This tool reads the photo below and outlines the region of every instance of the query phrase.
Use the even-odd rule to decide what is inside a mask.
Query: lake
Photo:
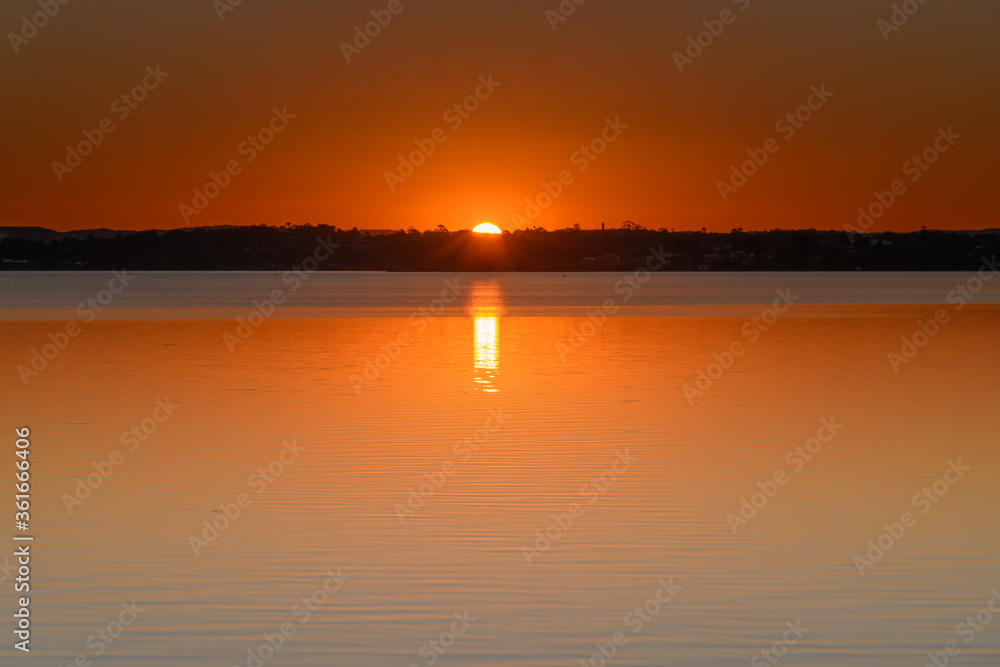
[[[1000,414],[998,410],[1000,283],[973,274],[621,273],[580,274],[190,273],[0,273],[0,324],[6,456],[15,461],[15,427],[31,427],[31,661],[8,640],[0,650],[3,664],[212,665],[279,666],[356,665],[609,666],[838,665],[921,667],[935,658],[965,667],[997,665],[1000,654]],[[0,552],[7,610],[14,609],[13,546]]]

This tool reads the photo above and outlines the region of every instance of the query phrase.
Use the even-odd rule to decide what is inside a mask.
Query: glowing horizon
[[[805,5],[723,1],[724,14],[697,2],[580,5],[567,17],[517,0],[495,5],[411,6],[365,32],[373,7],[352,1],[298,9],[276,4],[166,3],[64,9],[40,28],[30,23],[37,4],[9,7],[7,26],[14,39],[7,59],[9,147],[18,164],[0,184],[0,226],[37,226],[62,231],[89,229],[137,230],[236,225],[326,224],[346,229],[465,229],[471,220],[489,220],[504,229],[618,228],[627,220],[649,229],[701,230],[839,229],[871,216],[870,231],[977,230],[995,226],[990,180],[1000,133],[992,114],[1000,93],[981,82],[995,80],[1000,56],[1000,4],[983,2],[927,4],[896,26],[891,7],[855,0]],[[123,26],[145,36],[141,43],[123,38]],[[221,75],[205,62],[225,63]]]

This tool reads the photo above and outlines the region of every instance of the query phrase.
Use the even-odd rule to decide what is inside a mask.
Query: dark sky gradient
[[[37,225],[63,230],[97,227],[135,229],[220,224],[328,223],[350,228],[468,228],[487,220],[509,230],[543,183],[569,168],[575,180],[533,223],[553,230],[577,223],[586,228],[632,220],[646,226],[688,229],[840,228],[897,178],[906,180],[907,191],[870,230],[969,229],[997,226],[995,189],[1000,132],[995,121],[1000,95],[1000,4],[992,0],[930,0],[886,42],[876,23],[890,15],[893,3],[868,0],[752,2],[744,12],[733,1],[587,1],[554,32],[544,15],[559,2],[402,2],[404,10],[348,65],[338,45],[387,2],[246,1],[220,21],[210,0],[70,2],[15,54],[6,37],[0,51],[0,92],[6,136],[0,194],[0,225]],[[671,55],[727,7],[737,18],[681,75]],[[199,214],[185,221],[178,207],[231,159],[241,160],[242,172]],[[716,184],[770,136],[782,147],[725,203]],[[393,193],[383,174],[440,126],[450,137]],[[51,164],[107,116],[117,129],[59,183]],[[962,138],[914,184],[902,174],[903,163],[932,144],[939,127],[951,126]],[[806,101],[810,87],[824,84],[835,95],[787,142],[775,131],[774,122]],[[145,67],[160,65],[170,76],[124,121],[113,117],[111,101],[143,80]],[[236,152],[242,140],[266,125],[275,106],[298,117],[250,164]],[[606,119],[619,117],[630,127],[582,174],[570,163],[574,150],[598,136]],[[456,131],[449,129],[441,114],[475,90],[478,77],[491,75],[503,85]],[[35,0],[6,0],[0,10],[3,32],[20,31],[21,17],[39,11]]]

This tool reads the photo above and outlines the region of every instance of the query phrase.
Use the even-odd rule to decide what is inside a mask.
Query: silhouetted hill
[[[84,239],[91,235],[97,238],[112,238],[118,235],[126,235],[138,233],[134,231],[115,230],[103,228],[62,232],[40,227],[0,227],[0,240],[6,236],[19,238],[27,240],[58,240],[64,238],[71,238]]]

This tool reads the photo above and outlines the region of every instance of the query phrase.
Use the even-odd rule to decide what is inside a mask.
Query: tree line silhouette
[[[809,229],[750,232],[735,229],[728,233],[652,230],[628,221],[618,228],[602,230],[565,229],[553,231],[536,228],[489,236],[465,231],[449,232],[442,225],[431,231],[374,232],[323,225],[302,225],[187,228],[167,231],[117,232],[109,230],[60,233],[38,228],[0,228],[0,270],[203,270],[287,270],[312,254],[321,238],[334,247],[328,258],[320,264],[320,270],[371,271],[615,271],[636,265],[656,247],[670,259],[663,271],[895,271],[974,270],[1000,250],[1000,230],[965,232],[923,230],[918,232],[857,234]]]

